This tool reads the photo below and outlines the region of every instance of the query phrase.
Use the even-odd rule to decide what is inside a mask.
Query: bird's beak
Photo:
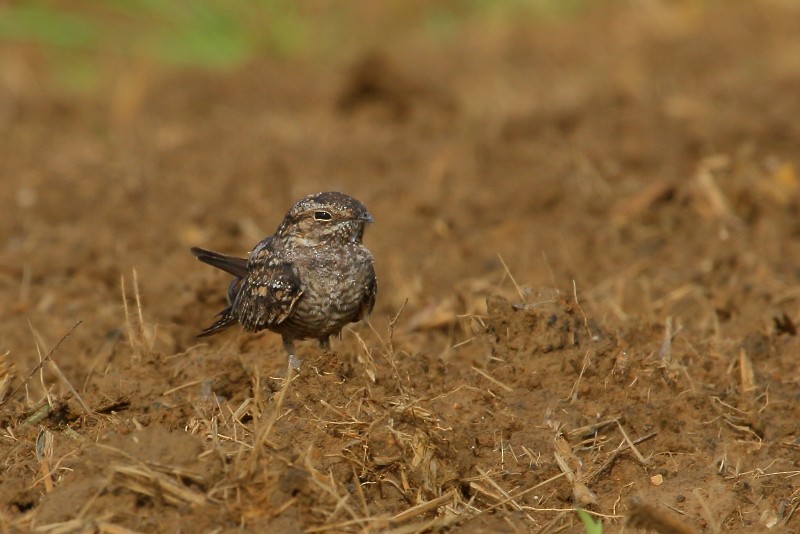
[[[360,221],[361,220],[367,223],[373,223],[374,221],[373,217],[368,212],[364,212],[360,217]]]

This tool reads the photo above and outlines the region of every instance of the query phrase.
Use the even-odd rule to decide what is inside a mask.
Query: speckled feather
[[[248,263],[246,275],[232,300],[232,306],[239,321],[245,330],[254,331],[276,327],[285,321],[291,313],[297,301],[303,295],[302,283],[297,269],[286,255],[274,250],[272,237],[256,246],[256,252],[252,253]]]
[[[294,359],[294,339],[317,338],[323,346],[327,346],[329,336],[339,334],[344,325],[366,318],[374,306],[377,290],[372,254],[361,243],[365,225],[373,220],[362,203],[342,193],[325,192],[303,198],[291,208],[274,234],[261,241],[250,254],[249,259],[235,258],[193,247],[192,252],[198,259],[233,275],[228,292],[230,306],[219,314],[220,319],[203,331],[200,336],[212,335],[238,322],[249,332],[267,329],[281,334],[290,360]]]

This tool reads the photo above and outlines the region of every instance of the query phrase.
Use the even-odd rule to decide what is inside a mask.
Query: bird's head
[[[323,192],[308,196],[298,201],[287,213],[277,232],[279,237],[297,239],[311,246],[322,243],[361,243],[366,224],[373,222],[372,217],[361,202],[345,194],[337,192]]]

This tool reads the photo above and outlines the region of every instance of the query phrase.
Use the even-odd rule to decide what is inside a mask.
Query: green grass
[[[600,521],[595,522],[592,518],[586,511],[581,509],[577,509],[576,512],[583,523],[587,534],[603,534],[603,529],[602,522]]]
[[[361,0],[336,1],[279,0],[86,0],[67,3],[39,0],[23,1],[0,6],[0,47],[11,44],[40,54],[62,82],[75,87],[87,86],[102,73],[104,62],[142,60],[168,66],[187,66],[214,69],[235,67],[255,57],[314,58],[328,60],[342,57],[355,47],[373,48],[396,41],[408,32],[422,32],[434,40],[446,40],[456,35],[464,24],[517,20],[522,16],[533,17],[570,16],[585,6],[588,0],[435,0],[425,3],[389,0],[376,4]]]

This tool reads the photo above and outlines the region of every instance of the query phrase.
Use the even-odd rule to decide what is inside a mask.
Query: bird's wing
[[[256,331],[280,324],[289,317],[302,294],[300,277],[295,267],[290,263],[281,261],[268,248],[260,249],[258,246],[250,256],[247,275],[242,279],[240,288],[233,303],[233,307],[239,321],[246,330]]]
[[[193,255],[203,262],[229,273],[238,278],[243,278],[247,273],[248,259],[229,256],[197,247],[192,247],[190,250]]]
[[[199,333],[197,337],[204,337],[213,335],[230,327],[237,323],[237,319],[233,311],[231,305],[218,314],[219,319],[210,326]]]
[[[373,270],[371,269],[371,275],[368,280],[366,288],[359,309],[359,313],[358,320],[364,320],[368,319],[374,307],[377,294],[377,280]]]

